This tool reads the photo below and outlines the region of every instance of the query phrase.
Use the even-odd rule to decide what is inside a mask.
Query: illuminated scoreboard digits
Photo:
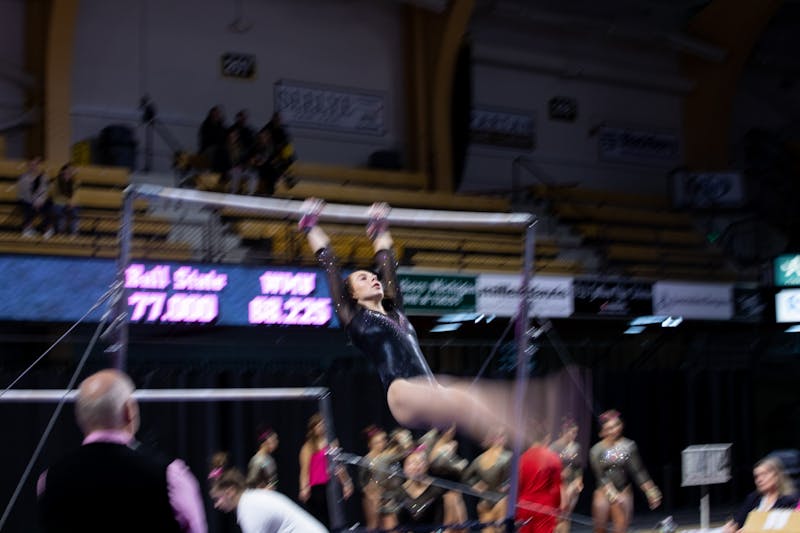
[[[227,284],[227,275],[218,273],[214,270],[203,272],[196,268],[187,266],[177,267],[174,272],[169,265],[158,265],[148,268],[141,264],[132,264],[125,270],[125,287],[129,289],[141,289],[130,294],[128,298],[131,322],[194,323],[207,324],[216,321],[219,316],[219,301],[218,294]]]
[[[332,319],[331,302],[330,298],[323,298],[310,296],[316,290],[316,273],[310,272],[292,272],[266,271],[259,278],[262,295],[254,298],[248,304],[248,319],[251,324],[280,325],[298,325],[321,326],[325,325]]]
[[[324,327],[333,323],[332,304],[324,284],[318,285],[316,271],[274,270],[218,265],[214,268],[208,265],[142,264],[129,265],[125,272],[125,288],[129,289],[127,300],[131,322],[152,324],[163,323],[283,326],[288,325]]]
[[[131,314],[131,321],[137,322],[143,319],[148,322],[153,322],[157,321],[168,322],[211,323],[220,315],[217,294],[187,293],[177,293],[170,295],[165,292],[149,292],[139,291],[129,295],[128,304],[133,307]]]

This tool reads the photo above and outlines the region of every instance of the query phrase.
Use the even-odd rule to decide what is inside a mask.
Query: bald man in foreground
[[[42,525],[47,533],[144,532],[150,533],[173,532],[205,533],[207,529],[204,507],[197,480],[181,460],[169,462],[150,455],[136,448],[134,437],[139,427],[139,407],[133,396],[134,384],[126,374],[115,370],[103,370],[86,378],[80,385],[75,407],[77,422],[85,437],[81,446],[41,474],[37,487]]]

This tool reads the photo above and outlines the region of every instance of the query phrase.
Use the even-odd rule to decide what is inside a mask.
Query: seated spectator
[[[34,237],[36,233],[33,227],[33,223],[37,215],[41,217],[43,234],[44,238],[49,238],[54,233],[51,224],[51,209],[52,203],[49,196],[49,179],[44,170],[41,158],[35,157],[29,162],[27,171],[18,178],[16,186],[18,202],[23,212],[22,236],[27,237]]]
[[[58,233],[66,233],[68,228],[70,234],[74,236],[78,234],[78,208],[76,204],[76,194],[79,186],[79,182],[76,178],[76,170],[71,164],[67,163],[60,170],[56,178],[51,185],[51,196],[53,204],[52,208],[53,220],[52,225]]]
[[[750,511],[766,511],[776,508],[795,508],[799,502],[793,483],[786,473],[782,462],[777,457],[768,457],[756,463],[753,472],[756,490],[748,495],[733,517],[723,528],[723,533],[735,533],[741,529]]]
[[[236,113],[235,121],[231,128],[236,129],[241,143],[245,150],[249,151],[254,144],[255,136],[254,128],[249,127],[247,111],[243,109]]]
[[[246,180],[246,193],[250,195],[255,194],[258,183],[258,175],[252,164],[250,154],[243,149],[236,129],[231,128],[228,132],[225,144],[218,151],[213,170],[221,173],[223,181],[226,185],[226,192],[233,194],[239,194],[242,181]]]
[[[209,111],[199,130],[199,152],[211,165],[216,159],[218,150],[225,144],[227,133],[223,112],[221,106],[214,106]]]

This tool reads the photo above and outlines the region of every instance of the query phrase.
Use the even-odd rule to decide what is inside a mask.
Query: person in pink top
[[[329,514],[327,502],[327,486],[330,479],[328,472],[327,453],[329,445],[326,434],[326,426],[321,414],[315,413],[308,421],[306,438],[299,455],[300,472],[299,481],[299,500],[305,504],[307,510],[320,522],[329,527]],[[353,484],[345,469],[337,468],[336,472],[337,478],[341,484],[344,498],[348,499],[353,493]]]

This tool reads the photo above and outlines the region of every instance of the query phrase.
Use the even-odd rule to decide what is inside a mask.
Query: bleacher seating
[[[77,175],[81,185],[76,194],[76,202],[80,209],[79,222],[79,231],[77,235],[55,235],[50,238],[21,236],[22,215],[16,204],[15,179],[27,168],[24,160],[0,160],[0,253],[63,255],[91,257],[117,257],[119,252],[118,239],[122,201],[122,191],[129,182],[129,175],[126,169],[108,167],[82,166],[77,167]],[[131,253],[133,257],[166,260],[189,260],[194,256],[190,243],[172,241],[168,238],[172,227],[170,221],[147,213],[147,202],[138,199],[135,204]],[[49,176],[55,176],[61,166],[46,163],[45,168]]]
[[[671,210],[667,196],[633,194],[573,187],[550,187],[536,186],[529,191],[537,200],[542,201],[559,221],[572,225],[587,246],[596,246],[605,260],[604,268],[606,272],[656,278],[725,279],[735,277],[734,273],[728,270],[721,252],[709,245],[702,234],[695,228],[690,213]]]
[[[296,162],[290,172],[297,181],[291,188],[281,182],[276,190],[274,197],[291,199],[320,198],[330,202],[364,205],[386,200],[392,206],[424,209],[497,212],[511,212],[510,200],[495,196],[466,195],[426,191],[422,190],[426,180],[423,174],[406,172],[348,168]],[[484,231],[456,229],[442,230],[393,226],[392,231],[401,264],[408,266],[448,270],[519,271],[522,263],[522,232],[491,229]],[[314,262],[303,236],[296,232],[294,222],[275,219],[262,215],[225,208],[220,214],[244,241],[258,248],[260,243],[267,242],[266,252],[279,261]],[[370,264],[373,254],[362,225],[326,224],[325,228],[331,237],[333,247],[344,262]],[[538,240],[535,254],[549,272],[576,272],[583,269],[577,262],[558,260],[559,248],[553,240]],[[216,187],[218,176],[208,175],[203,179],[211,188]]]
[[[0,165],[0,252],[115,257],[118,252],[117,235],[119,228],[123,188],[128,184],[128,173],[122,169],[99,167],[79,167],[77,174],[82,184],[76,196],[80,209],[79,236],[64,236],[24,238],[19,234],[21,215],[15,204],[14,180],[25,168],[25,161],[1,160]],[[510,204],[507,197],[464,195],[425,191],[427,177],[421,173],[349,168],[298,162],[292,166],[293,187],[280,183],[274,197],[298,199],[314,196],[331,202],[368,205],[376,201],[386,201],[396,207],[448,210],[510,212]],[[399,259],[406,266],[445,270],[498,271],[520,271],[522,260],[522,232],[496,229],[478,230],[408,228],[392,227]],[[223,208],[220,212],[227,229],[238,235],[253,259],[265,252],[264,260],[290,263],[313,263],[314,259],[292,222]],[[145,201],[136,201],[132,252],[135,257],[158,259],[188,260],[193,258],[192,247],[185,243],[174,243],[169,238],[173,225],[169,219],[149,215]],[[362,225],[326,225],[337,253],[345,263],[369,264],[373,254]],[[571,273],[582,272],[582,266],[578,261],[561,259],[559,246],[552,240],[536,239],[536,271]],[[219,177],[208,174],[206,182],[213,187]],[[47,165],[49,175],[54,176],[59,169],[53,165]]]

